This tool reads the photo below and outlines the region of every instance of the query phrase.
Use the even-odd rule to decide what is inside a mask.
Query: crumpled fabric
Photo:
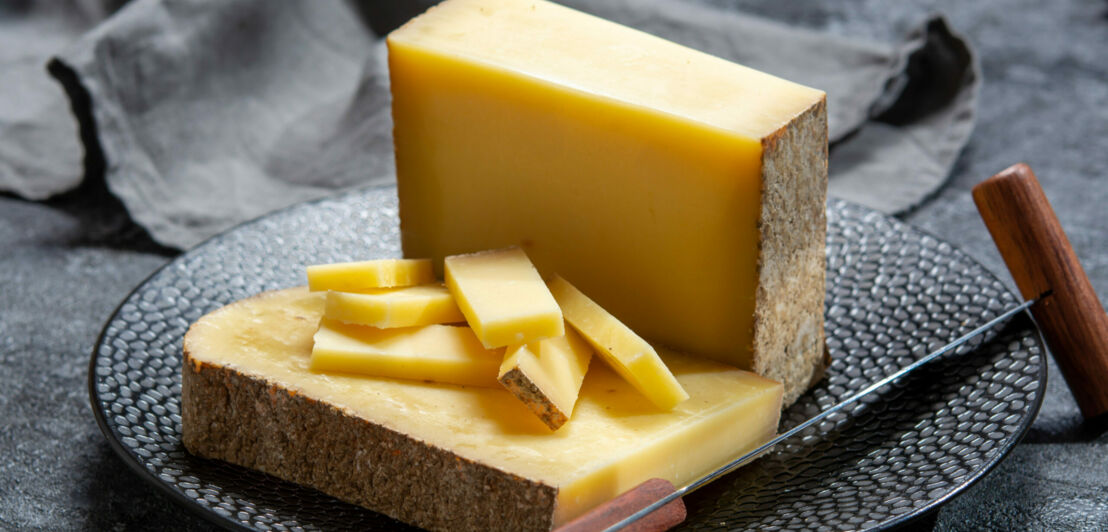
[[[45,66],[48,59],[74,41],[108,15],[115,7],[111,1],[89,0],[37,0],[0,2],[0,192],[12,192],[29,199],[40,200],[72,189],[80,184],[85,174],[82,147],[77,124],[73,118],[65,92],[47,73]]]
[[[386,54],[381,36],[432,2],[314,0],[310,2],[135,0],[84,35],[51,60],[50,71],[69,95],[76,120],[82,126],[84,151],[102,158],[107,186],[157,242],[183,250],[224,229],[278,208],[352,187],[394,181]],[[897,43],[877,43],[793,27],[742,14],[678,0],[567,0],[568,5],[827,92],[831,139],[830,194],[893,214],[919,204],[942,185],[972,130],[980,73],[970,47],[939,16],[925,21]],[[43,175],[40,189],[58,191],[75,185]],[[16,185],[14,192],[38,198]]]
[[[663,0],[626,0],[612,1],[568,0],[570,5],[691,47],[796,82],[827,91],[830,150],[829,194],[888,213],[900,213],[917,206],[944,183],[957,157],[972,133],[980,76],[979,67],[967,41],[953,32],[943,18],[937,15],[917,26],[898,43],[888,44],[840,37],[710,7]]]

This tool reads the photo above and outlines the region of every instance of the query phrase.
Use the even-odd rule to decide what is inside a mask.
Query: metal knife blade
[[[1049,295],[1048,292],[1009,309],[986,323],[932,352],[920,359],[872,384],[859,392],[810,418],[753,450],[690,483],[678,488],[623,519],[605,528],[604,532],[612,532],[623,529],[671,502],[700,488],[718,478],[731,472],[753,460],[779,443],[794,436],[809,427],[861,400],[868,395],[953,350],[1015,315],[1026,310],[1040,299]]]

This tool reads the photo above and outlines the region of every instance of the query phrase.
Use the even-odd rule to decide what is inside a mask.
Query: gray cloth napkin
[[[60,51],[105,17],[112,5],[90,0],[41,0],[36,2],[0,1],[0,191],[17,193],[29,199],[42,199],[74,188],[81,182],[84,172],[78,127],[70,112],[65,93],[46,73],[44,65],[50,56]]]
[[[85,35],[52,62],[50,70],[65,87],[87,132],[85,149],[104,156],[108,188],[121,199],[133,218],[161,243],[184,249],[223,229],[276,208],[350,187],[394,181],[386,58],[381,36],[429,2],[300,2],[169,0],[136,0]],[[831,136],[831,193],[892,213],[914,207],[942,184],[972,128],[979,75],[968,45],[939,18],[930,19],[895,45],[856,41],[676,0],[569,0],[568,5],[828,92]]]

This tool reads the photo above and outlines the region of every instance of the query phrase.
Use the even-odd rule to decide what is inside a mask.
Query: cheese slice
[[[522,250],[513,247],[504,249],[446,257],[444,266],[446,284],[470,326],[485,347],[491,348],[528,343],[545,338],[561,336],[564,332],[564,324],[561,312],[542,279]]]
[[[562,309],[566,320],[586,339],[608,364],[659,408],[670,409],[690,397],[660,358],[654,348],[639,336],[561,277],[555,276],[549,283],[551,292]]]
[[[782,385],[722,364],[665,351],[660,353],[692,398],[670,411],[660,411],[644,402],[640,394],[603,364],[594,364],[585,378],[572,420],[554,433],[503,388],[466,387],[345,374],[320,374],[310,370],[312,336],[323,309],[323,296],[299,288],[264,294],[215,311],[193,325],[185,338],[182,383],[182,442],[192,453],[237,463],[316,488],[424,528],[443,530],[548,530],[654,476],[681,486],[769,439],[778,427]]]
[[[405,256],[432,258],[520,244],[543,275],[561,274],[646,339],[749,369],[785,383],[790,404],[823,369],[823,326],[827,123],[824,93],[548,2],[537,0],[447,0],[387,36],[402,240]]]
[[[465,385],[498,387],[497,376],[504,349],[488,350],[483,347],[469,328],[443,325],[431,325],[420,327],[385,329],[346,324],[323,318],[315,335],[311,355],[311,370],[318,372],[341,372]]]
[[[329,291],[326,296],[325,317],[334,320],[346,323],[364,325],[380,328],[390,328],[464,322],[465,318],[462,314],[450,293],[445,286],[434,284],[388,289],[376,289],[363,293],[353,293]]]
[[[330,290],[346,292],[361,292],[372,289],[416,285],[433,283],[435,279],[430,259],[379,259],[379,260],[313,265],[306,268],[308,284],[312,291],[323,291]]]
[[[498,381],[510,392],[518,398],[552,430],[556,430],[568,421],[571,415],[594,350],[571,328],[567,328],[563,336],[507,348],[499,372]]]

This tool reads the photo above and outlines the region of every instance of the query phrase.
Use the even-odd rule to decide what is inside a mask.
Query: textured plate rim
[[[942,506],[956,498],[986,476],[1007,457],[1024,438],[1038,414],[1045,397],[1045,388],[1048,377],[1047,350],[1038,326],[1028,312],[1024,311],[1010,318],[1008,323],[1023,316],[1032,323],[1031,336],[1042,352],[1043,359],[1038,374],[1039,387],[1027,413],[1021,420],[1017,430],[1013,433],[1009,444],[1000,449],[994,460],[983,464],[976,474],[967,479],[947,494],[932,500],[929,504],[870,529],[874,531],[896,530],[915,520],[938,511]],[[967,252],[926,230],[910,224],[893,216],[882,213],[882,215],[895,220],[924,236],[932,238],[939,242],[945,243],[981,269],[989,278],[1001,284],[1006,292],[1016,297],[1017,301],[1024,301],[1021,296],[1012,292],[995,274]],[[868,209],[858,204],[836,198],[837,201]]]
[[[241,228],[294,209],[305,208],[311,205],[336,199],[348,194],[378,189],[396,188],[394,184],[380,184],[343,190],[338,193],[283,207],[235,225],[204,240],[161,265],[135,285],[110,313],[93,346],[89,362],[87,382],[90,406],[97,425],[112,449],[129,468],[193,514],[208,522],[230,530],[254,530],[240,522],[210,510],[172,488],[148,470],[137,456],[127,450],[113,432],[100,406],[96,383],[96,366],[101,345],[111,323],[133,296],[164,271],[198,249],[204,248]],[[1047,353],[1040,332],[1032,319],[1032,336],[1044,356],[1037,377],[1040,384],[1028,409],[1009,441],[992,460],[983,464],[967,479],[943,496],[934,499],[924,506],[866,530],[881,531],[898,529],[913,521],[933,513],[982,479],[1010,454],[1027,433],[1041,408],[1045,395],[1044,389],[1047,378]],[[928,231],[892,216],[846,200],[833,197],[835,201],[876,213],[924,236],[946,244],[982,271],[986,276],[1002,285],[1007,293],[1015,295],[994,273],[965,251]]]
[[[254,530],[239,522],[219,514],[197,504],[180,492],[173,489],[150,472],[133,453],[127,450],[121,441],[114,434],[103,411],[100,407],[96,383],[96,366],[101,346],[111,323],[131,298],[165,270],[173,266],[194,251],[203,248],[244,227],[285,212],[338,198],[344,195],[366,190],[394,188],[395,184],[379,184],[362,187],[356,187],[315,199],[296,203],[265,213],[254,218],[234,225],[203,240],[194,246],[181,252],[153,271],[134,286],[114,308],[105,322],[93,346],[88,366],[87,384],[90,404],[96,423],[112,449],[127,465],[143,479],[157,486],[160,491],[204,520],[231,530]]]

